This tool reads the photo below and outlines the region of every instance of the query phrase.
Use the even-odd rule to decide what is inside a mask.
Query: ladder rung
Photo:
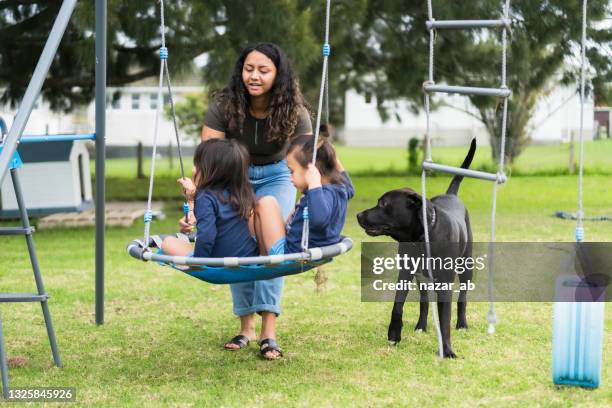
[[[494,28],[503,27],[510,28],[511,24],[511,19],[499,19],[497,20],[428,20],[426,23],[427,29],[444,29],[467,28]]]
[[[34,227],[23,228],[25,227],[4,227],[0,228],[0,236],[5,235],[30,235],[35,231]]]
[[[427,161],[424,161],[422,164],[423,168],[427,170],[437,171],[451,174],[480,179],[484,180],[493,181],[500,183],[504,183],[507,179],[505,174],[499,174],[473,170],[439,164]]]
[[[437,85],[424,85],[424,91],[432,93],[442,93],[470,95],[492,96],[497,97],[510,97],[511,91],[507,88],[489,88],[469,87],[459,86]]]
[[[6,294],[0,294],[0,303],[7,302],[40,302],[49,300],[47,294],[40,295],[36,294],[22,293],[8,293]]]

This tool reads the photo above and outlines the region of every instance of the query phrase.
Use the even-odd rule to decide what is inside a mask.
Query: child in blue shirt
[[[166,237],[161,245],[163,253],[169,255],[205,257],[246,257],[259,255],[257,244],[253,238],[249,226],[255,204],[255,196],[248,180],[248,152],[240,143],[233,139],[212,139],[199,144],[194,155],[194,169],[193,180],[186,178],[179,179],[195,216],[197,231],[195,247],[189,243],[174,237]]]
[[[303,195],[295,208],[286,225],[283,221],[279,207],[274,197],[268,196],[259,199],[256,206],[254,226],[261,254],[272,254],[301,252],[304,207],[308,206],[309,218],[309,247],[320,247],[337,243],[341,238],[340,234],[345,222],[348,201],[354,196],[354,189],[350,178],[337,158],[333,146],[324,138],[320,138],[317,149],[316,166],[312,165],[312,158],[314,143],[314,135],[303,135],[292,139],[287,152],[287,164],[291,172],[292,182]]]

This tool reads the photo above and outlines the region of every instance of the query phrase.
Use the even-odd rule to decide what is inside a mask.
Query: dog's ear
[[[407,206],[417,211],[418,218],[422,224],[423,220],[422,203],[423,203],[422,196],[417,193],[413,190],[408,188],[404,190],[409,193],[407,202]],[[428,223],[432,222],[434,218],[434,214],[433,203],[427,199],[426,202],[426,207]]]
[[[407,209],[408,208],[420,208],[422,201],[421,196],[413,190],[409,188],[405,188],[398,190],[401,192],[404,197]]]

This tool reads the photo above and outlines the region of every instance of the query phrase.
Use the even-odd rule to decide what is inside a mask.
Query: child
[[[232,139],[212,139],[199,144],[194,155],[194,170],[193,179],[183,178],[178,180],[183,187],[196,219],[197,232],[195,248],[190,244],[174,237],[167,237],[162,244],[162,251],[169,255],[204,257],[245,257],[258,255],[258,248],[249,228],[249,222],[255,203],[255,197],[248,178],[248,153],[240,143]]]
[[[257,202],[254,225],[261,254],[269,254],[301,252],[304,207],[308,206],[309,218],[309,247],[319,247],[334,244],[340,241],[340,234],[345,222],[348,201],[354,196],[354,189],[350,178],[337,158],[333,147],[324,137],[319,139],[317,148],[316,167],[311,164],[314,145],[314,135],[303,135],[292,139],[287,152],[287,164],[291,172],[292,182],[303,195],[285,227],[280,213],[280,209],[273,196],[263,197]]]

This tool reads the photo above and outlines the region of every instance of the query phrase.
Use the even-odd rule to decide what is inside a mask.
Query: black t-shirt
[[[215,100],[208,109],[204,119],[204,125],[212,129],[225,133],[225,138],[233,138],[238,140],[245,145],[250,154],[251,164],[258,165],[263,165],[273,163],[285,158],[290,138],[299,135],[312,133],[312,124],[308,110],[303,106],[300,114],[299,119],[293,134],[288,137],[284,142],[272,142],[268,141],[268,132],[267,119],[257,119],[247,112],[245,119],[243,132],[235,131],[230,131],[229,125],[225,119],[218,100]]]

